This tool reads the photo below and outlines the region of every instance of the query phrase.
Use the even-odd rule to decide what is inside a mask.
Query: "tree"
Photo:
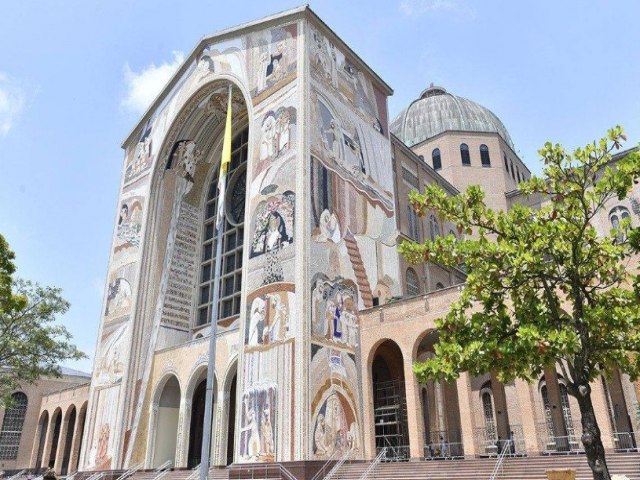
[[[610,236],[597,235],[594,220],[614,198],[624,199],[640,176],[640,155],[634,150],[619,160],[612,157],[625,138],[621,126],[610,130],[605,138],[569,153],[561,145],[548,143],[539,152],[544,162],[544,178],[534,176],[518,185],[522,193],[535,207],[516,204],[507,212],[492,210],[485,205],[483,191],[477,186],[471,186],[463,193],[452,197],[435,185],[411,194],[410,200],[419,216],[435,211],[443,221],[452,222],[465,237],[456,239],[453,234],[422,243],[405,242],[400,245],[400,252],[413,264],[430,260],[451,268],[465,264],[468,276],[459,298],[445,317],[436,322],[439,334],[435,358],[414,364],[415,375],[422,381],[431,378],[453,380],[464,370],[475,376],[494,371],[501,381],[538,379],[545,366],[558,368],[566,380],[568,393],[577,399],[583,428],[582,442],[595,479],[609,479],[604,450],[592,403],[590,383],[617,368],[636,379],[640,373],[640,290],[637,272],[638,262],[628,262],[639,250],[640,229],[630,230],[630,221],[626,218]]]
[[[56,323],[57,316],[65,313],[69,307],[69,303],[61,297],[61,288],[43,287],[28,281],[12,278],[15,272],[14,255],[4,237],[0,234],[0,407],[11,406],[11,393],[22,385],[35,383],[43,376],[60,377],[59,363],[71,359],[75,360],[86,357],[70,341],[71,335],[65,327]]]

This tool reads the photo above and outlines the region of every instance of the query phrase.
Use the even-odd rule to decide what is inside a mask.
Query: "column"
[[[159,407],[157,403],[154,403],[150,409],[148,429],[147,442],[146,452],[145,469],[150,469],[153,465],[154,442],[157,423],[158,411]]]
[[[463,372],[460,375],[456,383],[458,394],[458,399],[460,411],[461,433],[465,457],[476,456],[476,448],[473,436],[472,409],[469,395],[471,390],[470,379],[468,372]]]
[[[56,416],[52,415],[49,419],[49,424],[47,430],[47,435],[43,451],[42,459],[42,463],[37,467],[48,468],[49,461],[51,453],[51,449],[53,441],[53,435],[55,426],[55,422]]]
[[[176,447],[176,455],[175,468],[187,468],[187,462],[189,443],[192,402],[191,398],[183,397],[181,400],[178,424],[178,437]]]
[[[418,383],[412,367],[413,367],[411,355],[404,355],[404,362],[405,389],[409,435],[410,453],[411,459],[418,459],[424,457],[424,423],[422,420]]]
[[[590,384],[591,388],[591,399],[600,431],[601,433],[601,439],[605,450],[613,450],[614,448],[612,427],[610,423],[607,411],[608,406],[605,392],[599,377]]]
[[[83,434],[83,431],[86,414],[80,413],[76,416],[75,428],[74,429],[68,469],[68,474],[72,474],[76,472],[78,463],[81,446],[81,442]]]
[[[64,456],[64,452],[66,447],[67,433],[69,425],[69,420],[67,415],[67,418],[63,418],[60,429],[57,448],[55,461],[53,469],[58,474],[62,473],[61,472]],[[62,413],[59,414],[62,415]]]
[[[375,422],[373,396],[372,392],[373,384],[370,367],[366,368],[365,362],[362,363],[365,367],[362,371],[363,380],[364,378],[362,392],[363,396],[363,429],[364,433],[363,456],[364,459],[372,459],[376,457],[375,438]]]
[[[527,453],[531,454],[539,450],[538,443],[538,435],[544,435],[544,432],[537,432],[536,415],[535,404],[532,397],[531,385],[523,380],[515,379],[515,389],[517,397],[521,419],[524,438],[524,443]]]

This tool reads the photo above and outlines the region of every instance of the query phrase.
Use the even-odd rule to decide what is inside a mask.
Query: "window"
[[[503,153],[504,162],[507,173],[509,172],[509,167],[508,160],[506,154]]]
[[[444,288],[444,286],[441,282],[437,282],[436,285],[436,289],[439,290]]]
[[[486,390],[481,394],[485,424],[485,429],[487,440],[492,441],[497,440],[497,433],[496,424],[495,420],[493,407],[492,396],[487,389],[483,389]]]
[[[419,234],[418,218],[414,208],[410,205],[407,206],[408,212],[408,233],[411,238],[417,241],[420,241]]]
[[[231,164],[228,171],[229,184],[227,191],[227,205],[223,228],[222,260],[220,294],[217,316],[218,320],[240,314],[240,301],[244,228],[244,202],[246,190],[246,165],[248,149],[248,129],[244,129],[232,142]],[[205,219],[203,232],[202,255],[198,296],[198,315],[195,324],[202,325],[210,323],[212,312],[212,298],[214,282],[216,240],[215,235],[215,227],[219,198],[217,185],[219,175],[213,174],[206,202]]]
[[[484,144],[480,145],[480,149],[481,163],[483,167],[490,167],[491,165],[489,151],[488,147]]]
[[[420,291],[418,275],[412,268],[408,268],[406,272],[406,290],[407,296],[415,296],[419,295]]]
[[[629,219],[630,215],[629,211],[626,207],[618,206],[613,208],[609,214],[609,218],[612,228],[612,229],[616,230],[616,238],[619,243],[626,241],[626,230],[621,228],[621,224],[622,220]]]
[[[403,166],[402,167],[402,173],[403,179],[416,189],[418,188],[418,179],[417,175],[409,170]]]
[[[432,151],[432,162],[434,170],[440,170],[442,167],[440,150],[437,148]]]
[[[517,176],[517,180],[519,184],[522,181],[521,176],[519,169],[519,167],[516,167]]]
[[[429,218],[430,235],[431,241],[435,241],[436,237],[440,235],[440,228],[439,223],[435,215],[431,214]]]
[[[469,148],[467,144],[464,143],[460,145],[460,149],[462,165],[469,166],[471,165],[469,150]]]
[[[511,175],[513,180],[515,181],[516,179],[515,175],[515,171],[513,163],[513,161],[509,162],[511,163]]]
[[[27,396],[21,392],[17,392],[12,395],[14,403],[13,407],[5,410],[4,417],[0,434],[0,460],[16,460],[17,458],[23,426],[26,414],[28,402]]]

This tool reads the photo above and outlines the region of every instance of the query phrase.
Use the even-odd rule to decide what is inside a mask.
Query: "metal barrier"
[[[411,457],[410,452],[410,447],[407,445],[396,446],[392,445],[388,445],[384,447],[377,447],[377,452],[378,456],[384,450],[385,454],[381,459],[381,461],[386,462],[392,462],[409,461]]]
[[[452,459],[460,459],[464,458],[464,450],[462,442],[446,443],[432,444],[428,444],[424,446],[424,456],[425,460]]]
[[[635,433],[631,432],[615,432],[611,435],[613,436],[614,447],[615,451],[622,452],[627,452],[638,451],[637,442],[636,438]]]

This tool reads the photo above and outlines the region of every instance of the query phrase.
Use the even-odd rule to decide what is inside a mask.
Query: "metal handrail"
[[[26,473],[26,470],[22,470],[8,478],[7,480],[15,480],[21,476],[25,473]]]
[[[495,480],[497,476],[498,472],[501,468],[507,453],[511,448],[511,440],[504,443],[504,445],[502,450],[497,458],[496,464],[494,468],[490,477],[490,480]]]
[[[199,475],[201,464],[197,464],[192,470],[192,474],[191,472],[188,477],[184,480],[195,480]]]
[[[325,471],[331,462],[335,462],[335,460],[339,452],[339,450],[334,450],[334,451],[331,455],[325,462],[318,472],[313,476],[311,480],[320,480],[320,478],[324,478],[326,480],[327,477],[322,476]]]
[[[105,474],[105,472],[98,472],[93,474],[88,478],[85,480],[100,480]]]
[[[152,479],[155,480],[159,480],[163,477],[168,474],[173,463],[171,460],[168,460],[154,470],[154,472],[159,473]]]
[[[333,467],[329,472],[325,478],[324,476],[324,480],[330,480],[334,477],[345,462],[351,457],[352,451],[353,450],[348,450]]]
[[[387,451],[387,447],[383,447],[376,457],[373,461],[365,471],[359,480],[363,480],[367,479],[370,474],[381,461],[384,456],[386,455]]]
[[[125,480],[136,473],[137,471],[141,469],[142,465],[140,464],[135,464],[118,477],[116,480]]]

